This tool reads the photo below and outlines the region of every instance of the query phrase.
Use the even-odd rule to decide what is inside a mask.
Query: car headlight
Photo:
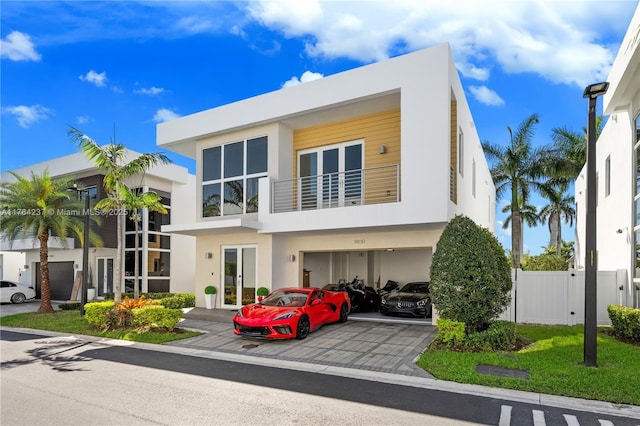
[[[288,319],[296,315],[298,313],[296,312],[289,312],[284,314],[282,314],[273,319],[275,320],[279,320]]]
[[[387,300],[386,298],[382,298],[380,302],[381,304],[386,305],[387,301]]]
[[[426,306],[428,304],[429,300],[427,299],[422,299],[417,302],[417,306]]]

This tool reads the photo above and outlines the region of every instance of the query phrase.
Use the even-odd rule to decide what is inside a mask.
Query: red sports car
[[[347,321],[351,306],[347,292],[336,292],[324,290],[317,288],[283,288],[274,291],[259,303],[243,306],[234,317],[234,331],[237,335],[275,339],[291,338],[302,339],[306,338],[309,333],[327,323]]]

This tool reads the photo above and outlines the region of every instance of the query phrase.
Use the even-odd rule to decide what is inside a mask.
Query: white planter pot
[[[96,296],[96,289],[94,288],[88,288],[87,291],[87,300],[90,301],[94,300]]]
[[[205,294],[206,309],[215,309],[216,299],[216,295],[214,294]]]

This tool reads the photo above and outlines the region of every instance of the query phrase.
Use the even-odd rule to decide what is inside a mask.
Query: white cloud
[[[5,58],[5,57],[13,61],[40,61],[41,55],[35,51],[34,45],[31,41],[29,35],[23,33],[18,31],[13,31],[7,35],[4,39],[0,40],[0,57]]]
[[[176,119],[180,117],[178,114],[170,110],[165,108],[162,108],[157,110],[153,118],[153,121],[159,123],[168,121]]]
[[[105,87],[107,79],[106,72],[98,73],[93,70],[91,70],[84,75],[79,76],[79,79],[82,81],[88,82],[98,87]]]
[[[470,86],[469,89],[474,98],[480,102],[486,105],[493,106],[500,106],[505,104],[504,100],[494,91],[490,89],[483,85],[484,86]]]
[[[606,78],[617,47],[607,43],[605,33],[623,34],[634,8],[633,2],[608,2],[606,10],[602,10],[601,3],[590,1],[544,2],[522,1],[505,3],[496,1],[464,1],[406,0],[361,2],[277,0],[250,1],[247,7],[249,17],[269,28],[281,32],[287,37],[304,37],[306,53],[311,57],[346,58],[366,62],[381,60],[390,56],[447,42],[451,45],[459,71],[467,77],[483,81],[489,78],[492,66],[498,66],[508,73],[535,73],[555,83],[575,84],[582,87],[589,82]]]
[[[11,114],[15,116],[20,126],[27,129],[30,125],[42,120],[48,119],[53,114],[52,110],[40,105],[27,106],[21,105],[19,106],[10,106],[3,108],[4,112]]]
[[[76,123],[81,125],[82,124],[87,124],[85,123],[89,122],[89,117],[85,115],[84,116],[80,116],[76,117]]]
[[[150,88],[143,88],[136,90],[134,90],[134,93],[152,96],[155,96],[165,92],[165,89],[153,86]]]
[[[291,77],[288,81],[285,81],[282,85],[283,88],[291,87],[307,82],[320,79],[324,77],[323,74],[307,71],[305,71],[299,78],[295,76]]]

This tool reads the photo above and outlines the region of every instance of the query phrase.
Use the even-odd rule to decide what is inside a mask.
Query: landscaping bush
[[[111,323],[110,312],[114,309],[115,305],[113,301],[105,301],[101,302],[95,302],[89,303],[85,305],[85,318],[89,324],[96,327],[105,329],[109,328]]]
[[[182,313],[181,309],[171,309],[158,305],[149,305],[142,308],[132,309],[133,319],[133,325],[137,327],[150,328],[160,328],[172,330],[182,317]]]
[[[81,303],[79,302],[69,302],[65,303],[62,303],[58,305],[59,309],[62,310],[80,310]]]
[[[530,256],[526,261],[521,263],[523,270],[532,271],[568,271],[568,261],[565,257],[554,254],[542,254],[535,256]]]
[[[430,292],[433,304],[443,318],[466,323],[468,333],[486,330],[493,319],[503,311],[510,301],[511,279],[510,263],[502,247],[494,236],[487,230],[479,226],[466,216],[456,216],[445,228],[436,247],[432,262]]]
[[[443,318],[439,318],[437,321],[437,326],[438,332],[435,339],[443,343],[448,347],[453,347],[461,345],[465,338],[465,323],[454,321]]]
[[[196,299],[195,294],[191,293],[178,293],[180,294],[176,294],[176,296],[180,296],[184,298],[185,302],[183,308],[195,307],[195,301]]]
[[[464,342],[464,347],[469,350],[479,351],[502,350],[508,350],[515,344],[516,338],[516,328],[515,323],[499,320],[492,322],[488,329],[481,331],[471,333],[466,336]]]
[[[142,293],[141,296],[145,296],[147,299],[151,299],[156,300],[174,296],[174,294],[166,292],[157,292],[153,293]],[[114,292],[105,292],[104,295],[105,300],[114,300]],[[123,298],[128,297],[131,299],[135,298],[134,293],[130,292],[123,292],[121,296]]]
[[[624,306],[612,305],[608,305],[607,309],[612,325],[613,334],[618,337],[640,343],[640,310]]]
[[[178,295],[169,297],[158,300],[159,305],[169,309],[181,309],[186,307],[186,301],[185,297]]]

